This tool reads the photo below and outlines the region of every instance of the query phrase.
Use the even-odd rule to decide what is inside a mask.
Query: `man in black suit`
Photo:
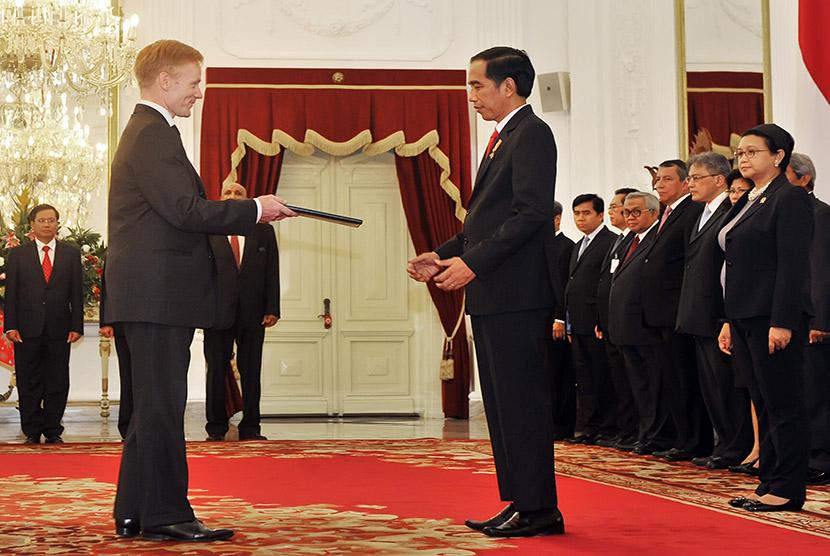
[[[810,252],[811,280],[811,296],[815,315],[810,322],[809,340],[804,352],[805,395],[810,425],[811,449],[807,481],[808,485],[830,484],[830,372],[830,276],[830,206],[818,199],[814,193],[816,171],[812,160],[807,155],[793,152],[786,173],[791,183],[806,188],[813,200],[814,214],[814,234]]]
[[[8,340],[13,341],[21,423],[27,444],[39,444],[42,435],[47,443],[63,443],[61,422],[68,398],[70,345],[83,335],[83,295],[81,255],[77,248],[56,239],[59,222],[59,212],[49,204],[42,204],[33,208],[28,217],[35,239],[12,249],[9,253],[6,271],[5,314],[5,332]]]
[[[440,289],[455,290],[465,287],[467,312],[471,315],[482,391],[501,498],[509,504],[497,515],[485,521],[467,520],[467,526],[491,536],[506,537],[564,533],[563,518],[557,507],[553,451],[552,408],[550,378],[543,365],[543,339],[551,333],[544,325],[555,304],[545,246],[553,231],[549,224],[553,208],[556,168],[556,146],[550,129],[525,102],[532,89],[535,73],[526,52],[508,47],[493,47],[472,57],[469,71],[470,101],[484,120],[498,122],[479,169],[463,230],[433,252],[424,253],[409,261],[408,273],[419,282],[434,279]]]
[[[550,279],[554,284],[555,306],[545,327],[552,331],[545,339],[545,364],[551,377],[553,409],[554,440],[560,441],[573,437],[576,423],[576,382],[566,330],[566,314],[563,294],[567,283],[569,266],[574,242],[560,231],[563,208],[559,201],[554,201],[554,224],[555,236],[546,244],[550,266]]]
[[[636,234],[631,232],[622,213],[626,196],[639,190],[631,188],[621,188],[616,190],[608,208],[609,223],[620,232],[604,258],[597,284],[597,320],[595,333],[597,338],[603,340],[613,383],[617,412],[617,426],[619,431],[616,438],[598,440],[598,445],[629,451],[633,450],[638,437],[638,418],[637,407],[627,373],[622,353],[617,345],[603,332],[608,327],[608,305],[612,279],[614,272],[626,254]]]
[[[575,226],[585,235],[573,250],[569,265],[569,271],[565,295],[565,303],[570,325],[570,343],[583,425],[583,433],[572,441],[592,445],[602,441],[609,441],[617,435],[616,406],[613,385],[604,344],[595,334],[597,319],[597,287],[603,263],[617,236],[604,226],[604,201],[595,194],[581,194],[572,201]]]
[[[644,260],[642,272],[644,317],[646,325],[652,329],[654,356],[658,365],[663,369],[661,395],[670,411],[677,435],[675,444],[672,448],[653,454],[671,461],[687,461],[696,456],[711,455],[713,446],[713,431],[701,394],[695,359],[694,338],[676,330],[677,312],[683,275],[686,240],[685,232],[691,220],[697,219],[703,206],[692,201],[688,193],[686,164],[678,159],[661,162],[657,174],[656,191],[665,209],[658,224],[657,233]]]
[[[216,320],[215,268],[208,233],[249,235],[257,223],[296,215],[273,195],[250,200],[206,201],[203,183],[188,158],[172,117],[190,117],[192,105],[203,95],[200,89],[202,55],[192,47],[173,40],[161,40],[143,48],[134,65],[142,97],[124,130],[113,158],[109,202],[109,243],[106,269],[107,301],[103,323],[121,323],[131,352],[133,411],[123,449],[114,512],[117,535],[142,537],[149,540],[212,541],[229,538],[234,532],[228,529],[211,530],[196,519],[187,497],[188,477],[183,423],[191,342],[195,328],[210,328]]]
[[[663,371],[656,363],[653,346],[655,332],[644,325],[642,270],[646,255],[657,233],[659,204],[657,197],[650,193],[636,192],[626,196],[623,213],[634,237],[625,255],[614,272],[609,298],[608,328],[603,335],[619,346],[624,358],[627,374],[637,406],[639,421],[637,443],[629,448],[636,453],[646,455],[670,447],[673,443],[675,434],[667,408],[660,396],[660,375]]]
[[[717,244],[717,235],[723,219],[732,206],[726,191],[726,176],[732,171],[728,160],[722,155],[712,152],[706,152],[688,159],[690,195],[693,201],[705,204],[703,212],[690,222],[686,234],[688,244],[686,249],[685,268],[678,310],[677,329],[694,337],[701,393],[718,441],[711,454],[698,456],[692,459],[692,463],[712,469],[721,469],[740,464],[753,445],[753,433],[748,392],[745,388],[736,388],[730,357],[720,350],[717,339],[725,318],[722,291],[719,280],[723,259],[723,252]]]
[[[239,440],[268,440],[260,432],[260,408],[262,351],[266,327],[275,326],[280,314],[279,297],[279,267],[277,243],[273,227],[269,224],[257,224],[249,236],[210,235],[210,240],[218,272],[219,316],[213,327],[204,330],[204,351],[207,367],[206,411],[208,440],[222,441],[229,428],[229,417],[226,407],[226,388],[235,341],[237,346],[236,358],[242,386],[243,418],[238,426]],[[221,200],[247,198],[246,189],[239,183],[230,183],[222,186]]]

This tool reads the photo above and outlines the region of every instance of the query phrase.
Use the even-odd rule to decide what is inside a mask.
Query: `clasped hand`
[[[454,291],[462,288],[475,278],[475,274],[460,257],[453,257],[442,261],[436,252],[426,252],[408,261],[407,272],[412,279],[421,282],[427,282],[431,279],[435,282],[438,288],[447,291]]]

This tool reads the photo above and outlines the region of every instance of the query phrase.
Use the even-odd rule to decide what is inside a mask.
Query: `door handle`
[[[329,298],[325,298],[323,301],[324,307],[324,313],[319,315],[318,314],[318,318],[323,318],[324,328],[326,329],[330,329],[332,325],[332,319],[331,315],[330,306],[331,302]]]

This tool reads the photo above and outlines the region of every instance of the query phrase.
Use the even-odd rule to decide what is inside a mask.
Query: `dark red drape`
[[[723,146],[729,146],[731,133],[740,134],[744,131],[764,122],[763,74],[747,72],[687,72],[689,137],[690,145],[696,132],[703,128],[708,129],[714,142]]]
[[[416,252],[432,250],[460,230],[471,191],[470,133],[466,89],[466,73],[462,70],[355,70],[247,68],[208,68],[202,117],[201,172],[209,198],[217,199],[223,182],[241,181],[252,196],[276,192],[282,161],[282,148],[307,156],[319,149],[334,156],[345,156],[361,149],[370,156],[394,149],[405,215]],[[467,418],[470,386],[470,358],[463,321],[454,339],[455,379],[443,382],[443,411],[447,417]],[[449,293],[429,287],[446,335],[452,335],[463,308],[460,292]]]

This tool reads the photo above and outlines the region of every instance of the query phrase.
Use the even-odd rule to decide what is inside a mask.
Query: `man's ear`
[[[503,81],[501,85],[502,91],[506,97],[510,97],[516,94],[517,89],[515,82],[512,77],[508,77]]]
[[[168,91],[170,87],[172,81],[171,76],[168,72],[162,70],[157,77],[157,82],[161,90]]]

